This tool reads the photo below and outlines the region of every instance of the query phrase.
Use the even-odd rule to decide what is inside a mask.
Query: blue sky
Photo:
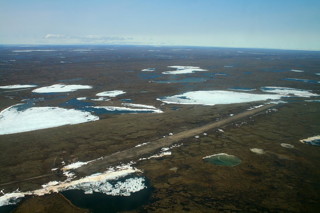
[[[182,45],[201,46],[270,48],[291,49],[320,50],[320,0],[315,0],[0,0],[0,44],[139,44],[162,45]]]

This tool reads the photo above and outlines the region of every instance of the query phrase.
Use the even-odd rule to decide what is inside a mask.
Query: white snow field
[[[56,107],[33,107],[20,111],[17,108],[18,104],[5,109],[0,112],[0,135],[10,134],[24,132],[61,126],[66,125],[77,124],[92,121],[99,120],[99,117],[95,116],[88,112],[85,112],[73,109],[67,109]]]

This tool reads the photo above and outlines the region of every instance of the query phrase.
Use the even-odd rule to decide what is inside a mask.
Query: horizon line
[[[142,46],[163,47],[189,47],[193,48],[197,47],[202,48],[215,48],[236,49],[252,49],[269,50],[273,50],[294,51],[303,51],[316,52],[320,52],[320,48],[319,50],[305,49],[293,49],[264,47],[239,47],[233,46],[235,47],[221,46],[213,46],[207,45],[209,46],[199,45],[184,45],[178,44],[174,45],[170,44],[105,44],[107,43],[102,44],[82,43],[66,44],[60,43],[62,44],[55,44],[51,43],[45,44],[24,44],[14,43],[4,44],[0,43],[0,46]]]

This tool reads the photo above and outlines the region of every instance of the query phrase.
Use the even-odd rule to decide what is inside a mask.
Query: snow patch
[[[174,71],[166,71],[161,73],[164,74],[188,74],[201,71],[209,71],[205,69],[201,69],[200,67],[190,66],[167,66],[170,68],[177,69]]]
[[[73,109],[67,109],[56,107],[33,107],[20,111],[16,107],[22,104],[18,104],[5,109],[0,112],[0,135],[10,134],[24,132],[61,126],[66,125],[77,124],[92,121],[99,120],[99,117],[95,116],[88,112],[81,111]]]
[[[0,86],[0,89],[17,89],[30,88],[37,87],[37,85],[23,85],[18,84],[14,85],[10,85],[4,86]]]
[[[250,151],[257,154],[263,154],[266,152],[262,149],[258,148],[251,148]]]
[[[54,85],[38,88],[32,91],[32,92],[37,93],[54,93],[69,92],[73,92],[82,89],[91,89],[92,87],[93,86],[85,85],[72,85],[58,84],[54,84]]]
[[[149,109],[158,109],[156,107],[149,105],[138,104],[126,103],[122,103],[123,106],[130,107],[142,108]]]
[[[295,72],[300,73],[305,72],[303,70],[295,69],[291,69],[292,72]]]
[[[151,142],[144,142],[146,143],[139,144],[134,147],[139,147],[144,146],[150,143]]]
[[[149,113],[147,112],[158,113],[162,113],[164,112],[159,109],[150,109],[134,108],[121,107],[111,106],[94,106],[89,108],[102,109],[104,109],[108,111],[117,112],[117,111],[122,112],[130,112],[135,113],[144,112]]]
[[[140,71],[145,72],[154,72],[155,70],[155,68],[145,68],[147,69],[143,69]]]
[[[281,143],[280,145],[285,148],[290,148],[288,149],[293,148],[294,148],[294,145],[289,144],[285,143]]]
[[[56,181],[52,181],[46,184],[42,185],[42,188],[33,191],[21,192],[17,191],[0,196],[0,206],[10,205],[18,203],[20,199],[28,195],[32,195],[41,196],[46,194],[55,193],[72,189],[77,189],[84,190],[88,194],[94,192],[98,192],[103,193],[108,195],[119,196],[129,196],[133,193],[141,190],[147,187],[145,184],[145,179],[142,177],[137,177],[125,179],[124,181],[118,181],[114,184],[110,183],[110,181],[118,180],[120,178],[125,177],[131,174],[141,172],[141,170],[134,168],[129,164],[109,168],[108,170],[102,173],[98,173],[75,180],[68,179],[64,181],[60,182]]]
[[[300,142],[307,144],[315,145],[316,146],[320,146],[320,135],[315,136],[304,139],[300,140]]]
[[[98,97],[100,98],[90,99],[93,101],[109,101],[110,99],[103,97]]]
[[[275,93],[285,97],[296,96],[300,97],[304,97],[319,96],[318,94],[312,93],[311,92],[307,90],[284,87],[268,86],[265,87],[261,87],[261,91],[271,93]]]
[[[170,96],[156,99],[165,103],[172,104],[193,104],[206,105],[227,104],[242,103],[249,102],[269,100],[269,99],[273,100],[280,99],[282,95],[274,94],[253,94],[238,92],[231,91],[215,90],[210,91],[196,91],[188,92],[178,95]]]
[[[121,90],[114,90],[112,91],[107,91],[101,92],[96,94],[96,96],[110,97],[114,97],[127,93]]]

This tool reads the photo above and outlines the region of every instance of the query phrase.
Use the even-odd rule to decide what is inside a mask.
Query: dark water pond
[[[150,199],[152,191],[153,191],[149,181],[146,179],[145,185],[146,183],[147,188],[137,192],[133,193],[129,196],[113,196],[100,193],[93,192],[92,194],[86,194],[81,190],[70,190],[62,192],[63,195],[75,205],[81,208],[85,208],[89,210],[94,213],[112,213],[116,212],[133,210],[138,208],[143,205],[148,203]]]

